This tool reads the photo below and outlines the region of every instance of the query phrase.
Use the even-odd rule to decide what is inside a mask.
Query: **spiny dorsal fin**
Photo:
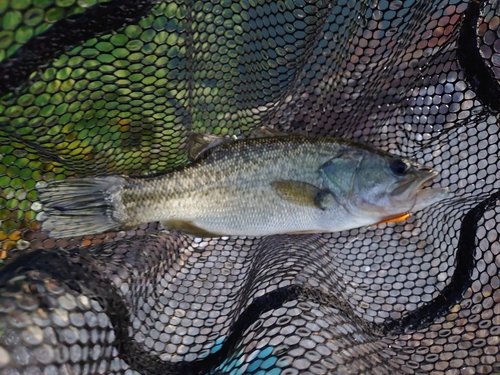
[[[211,134],[204,134],[192,133],[189,138],[188,145],[188,155],[191,160],[195,160],[202,154],[209,150],[222,144],[226,142],[230,142],[232,140]]]
[[[289,135],[289,134],[282,132],[279,131],[264,125],[264,126],[259,127],[252,130],[249,134],[248,138],[265,138],[270,137],[285,136]]]
[[[203,153],[224,143],[235,141],[236,137],[227,138],[211,134],[205,134],[193,133],[189,136],[188,145],[188,157],[194,161]],[[277,131],[267,126],[262,126],[251,131],[248,138],[264,138],[289,135],[286,133]]]

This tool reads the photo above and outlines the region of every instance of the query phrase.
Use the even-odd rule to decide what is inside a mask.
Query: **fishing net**
[[[500,223],[499,137],[498,114],[500,107],[500,9],[497,1],[421,0],[394,1],[252,0],[193,1],[105,0],[4,0],[0,2],[0,257],[6,261],[0,273],[0,374],[389,374],[487,374],[500,372],[500,245],[497,237]],[[400,222],[323,235],[199,238],[164,229],[156,222],[130,231],[66,239],[51,238],[40,231],[37,182],[117,174],[152,176],[190,162],[187,144],[191,133],[206,133],[229,137],[246,137],[263,125],[284,132],[355,139],[414,159],[441,172],[434,186],[448,187],[455,196]]]

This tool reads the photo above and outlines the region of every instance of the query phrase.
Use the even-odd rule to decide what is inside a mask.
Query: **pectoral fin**
[[[325,210],[330,207],[338,203],[334,197],[330,191],[326,190],[321,190],[315,197],[315,205],[323,210]]]
[[[333,203],[334,199],[328,191],[322,190],[311,184],[305,182],[289,180],[281,180],[279,181],[275,181],[271,184],[280,197],[288,201],[301,206],[306,206],[315,207],[324,210]]]

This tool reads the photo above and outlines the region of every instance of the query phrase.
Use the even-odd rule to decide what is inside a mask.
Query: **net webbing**
[[[496,1],[265,1],[0,0],[0,259],[7,259],[0,273],[0,375],[29,374],[404,374],[494,374],[500,372],[500,284],[498,118],[500,103],[500,10]],[[150,176],[163,173],[189,162],[187,148],[190,133],[245,137],[262,124],[284,132],[355,139],[416,160],[441,172],[434,185],[450,188],[455,197],[415,214],[405,221],[337,233],[293,236],[197,238],[151,224],[125,232],[65,239],[51,238],[41,231],[37,216],[40,208],[35,187],[41,181],[120,174]]]

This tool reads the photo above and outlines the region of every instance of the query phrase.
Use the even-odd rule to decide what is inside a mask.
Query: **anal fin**
[[[196,237],[211,238],[221,237],[223,234],[218,234],[207,231],[204,229],[199,227],[190,221],[180,220],[169,220],[162,223],[169,229],[175,229],[180,231],[184,233],[192,235]]]

